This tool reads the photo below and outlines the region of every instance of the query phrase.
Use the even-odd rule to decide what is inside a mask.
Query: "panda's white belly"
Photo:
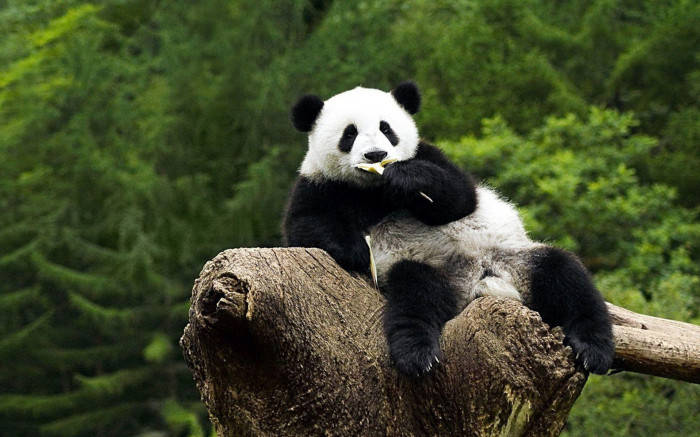
[[[516,298],[520,297],[518,289],[522,287],[523,279],[520,274],[521,253],[537,245],[528,238],[517,212],[511,204],[499,198],[495,192],[488,188],[479,186],[477,190],[477,209],[467,217],[441,226],[431,226],[424,224],[407,213],[398,213],[387,217],[370,230],[372,245],[380,286],[385,282],[389,271],[395,263],[404,260],[423,262],[446,272],[460,290],[465,304],[479,294],[493,294]]]

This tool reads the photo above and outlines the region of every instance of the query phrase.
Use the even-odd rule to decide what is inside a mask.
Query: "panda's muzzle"
[[[363,157],[369,162],[372,163],[380,162],[387,156],[387,152],[379,150],[380,151],[373,151],[364,153]]]

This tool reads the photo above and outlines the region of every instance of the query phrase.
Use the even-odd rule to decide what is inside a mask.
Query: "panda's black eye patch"
[[[395,146],[398,144],[399,140],[397,136],[393,130],[390,126],[386,121],[381,121],[379,127],[380,131],[384,134],[393,146]]]
[[[338,146],[341,151],[346,153],[351,150],[358,133],[356,126],[353,124],[349,124],[344,130],[339,142]]]

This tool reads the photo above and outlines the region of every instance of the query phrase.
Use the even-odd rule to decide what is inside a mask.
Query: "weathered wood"
[[[382,296],[363,279],[347,274],[321,249],[291,249],[241,249],[224,251],[205,266],[193,289],[190,319],[181,341],[185,356],[219,435],[462,435],[543,436],[558,435],[587,378],[573,363],[570,349],[563,346],[561,330],[550,330],[536,313],[513,301],[495,298],[479,298],[446,326],[442,338],[443,359],[429,376],[417,380],[398,374],[390,363],[381,325]]]
[[[362,278],[348,275],[321,249],[239,249],[225,251],[206,264],[193,289],[189,322],[180,343],[218,435],[464,435],[537,436],[558,435],[586,380],[585,374],[573,363],[570,349],[563,346],[560,329],[549,330],[537,314],[515,301],[493,298],[479,298],[446,325],[442,338],[443,360],[429,376],[415,380],[398,374],[390,364],[381,325],[382,296]],[[615,368],[700,383],[700,326],[643,315],[609,304],[616,344]]]
[[[613,321],[613,331],[615,339],[615,356],[614,368],[682,380],[695,383],[700,383],[700,327],[695,325],[636,313],[608,303],[608,308]]]

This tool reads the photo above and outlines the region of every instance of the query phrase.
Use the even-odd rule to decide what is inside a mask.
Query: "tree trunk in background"
[[[495,298],[479,298],[446,326],[442,339],[443,359],[430,375],[418,380],[399,375],[390,363],[381,324],[382,296],[361,278],[350,276],[320,249],[289,249],[241,249],[225,251],[206,264],[193,290],[190,320],[180,343],[217,432],[223,436],[254,435],[468,435],[539,436],[558,435],[586,380],[585,374],[575,368],[570,351],[563,346],[561,331],[548,329],[537,314],[514,301]]]

